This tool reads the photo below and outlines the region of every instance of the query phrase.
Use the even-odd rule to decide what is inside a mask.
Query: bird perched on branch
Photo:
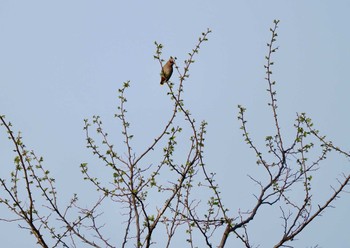
[[[170,57],[170,58],[167,62],[163,67],[161,73],[161,79],[160,84],[162,85],[169,80],[173,72],[173,65],[175,61],[174,61],[173,57]]]

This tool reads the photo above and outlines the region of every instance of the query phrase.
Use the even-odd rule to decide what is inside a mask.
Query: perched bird
[[[175,61],[174,60],[171,56],[170,58],[167,62],[163,67],[161,73],[161,79],[160,84],[162,85],[169,80],[173,72],[173,65]]]

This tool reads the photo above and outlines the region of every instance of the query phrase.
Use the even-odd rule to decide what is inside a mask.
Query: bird
[[[160,84],[162,85],[166,82],[168,82],[173,72],[173,65],[175,61],[174,61],[173,57],[170,57],[170,58],[167,62],[163,67],[161,73],[161,79]]]

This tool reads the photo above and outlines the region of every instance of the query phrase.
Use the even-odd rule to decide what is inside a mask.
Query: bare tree
[[[55,180],[43,166],[43,159],[25,147],[20,133],[14,133],[11,123],[6,121],[4,116],[0,116],[1,124],[7,132],[15,150],[14,168],[8,180],[0,178],[2,190],[0,200],[16,217],[12,219],[2,217],[2,221],[19,222],[20,228],[28,229],[41,247],[77,247],[81,244],[93,247],[150,247],[155,244],[164,247],[171,247],[177,239],[187,243],[188,247],[208,246],[224,248],[229,237],[234,236],[240,241],[243,247],[254,247],[250,237],[254,236],[250,228],[255,217],[264,213],[263,206],[279,208],[283,230],[274,242],[274,247],[293,247],[292,241],[313,221],[323,213],[345,189],[350,179],[350,174],[343,174],[324,202],[315,202],[311,191],[312,180],[331,151],[335,151],[349,159],[350,154],[329,141],[315,129],[311,119],[304,113],[297,114],[294,127],[295,136],[291,142],[287,142],[286,136],[282,133],[278,116],[277,95],[275,89],[276,82],[272,80],[272,55],[279,49],[275,45],[279,20],[275,20],[271,32],[271,40],[267,43],[268,51],[265,64],[267,88],[270,99],[268,104],[272,114],[274,134],[265,138],[267,150],[259,148],[249,134],[244,107],[238,105],[242,133],[245,141],[257,157],[257,168],[265,173],[262,179],[250,177],[259,187],[255,203],[250,209],[236,213],[229,213],[220,194],[219,186],[215,180],[215,175],[205,163],[203,150],[205,145],[206,121],[197,122],[188,108],[183,95],[185,82],[189,77],[189,72],[195,56],[211,32],[209,29],[203,33],[181,69],[175,62],[175,72],[179,77],[178,83],[166,81],[167,93],[173,107],[165,124],[156,137],[149,142],[149,146],[140,153],[134,151],[133,136],[128,119],[126,105],[127,101],[126,92],[131,82],[125,82],[119,92],[119,101],[118,112],[114,115],[121,122],[124,148],[116,148],[104,128],[100,116],[94,116],[91,121],[85,119],[85,128],[87,146],[111,175],[109,179],[95,177],[90,171],[88,163],[82,163],[80,167],[85,180],[89,181],[100,193],[100,197],[87,208],[81,207],[78,203],[78,195],[74,195],[68,205],[61,208],[55,186]],[[124,224],[124,232],[118,242],[111,241],[105,234],[105,223],[101,224],[99,218],[103,213],[102,207],[103,203],[114,204],[123,211]],[[162,45],[156,43],[155,59],[163,68]],[[158,148],[162,148],[158,160],[149,165],[145,162]],[[179,138],[185,129],[190,134],[185,141]],[[309,153],[318,154],[315,160],[308,160]],[[198,196],[197,191],[206,191],[206,198]],[[185,152],[179,156],[177,152],[180,146]],[[298,192],[298,198],[292,197],[294,192]]]

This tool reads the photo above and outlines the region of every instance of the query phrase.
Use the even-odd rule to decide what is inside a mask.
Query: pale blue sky
[[[208,28],[213,29],[208,42],[204,44],[192,67],[185,91],[186,101],[196,119],[209,121],[206,156],[208,168],[216,172],[226,203],[234,214],[237,210],[251,207],[252,195],[258,189],[245,175],[258,173],[254,155],[243,142],[237,119],[237,105],[242,104],[248,109],[247,116],[253,138],[262,145],[264,137],[271,134],[271,121],[266,102],[268,98],[264,78],[264,57],[267,51],[266,43],[270,36],[269,30],[274,19],[280,19],[278,43],[280,48],[275,57],[274,76],[278,84],[279,111],[284,132],[288,135],[288,128],[292,127],[296,112],[307,112],[318,128],[338,145],[349,151],[349,109],[350,5],[349,1],[310,0],[260,1],[245,0],[225,1],[106,1],[78,0],[72,1],[0,0],[0,114],[4,114],[14,125],[15,129],[22,131],[26,145],[45,158],[45,165],[57,179],[57,187],[66,202],[73,192],[81,192],[88,188],[80,178],[79,163],[92,161],[90,153],[85,147],[83,120],[95,114],[100,115],[111,135],[120,133],[113,116],[116,109],[117,91],[124,81],[131,80],[132,88],[127,92],[129,115],[135,137],[136,152],[142,150],[157,133],[169,108],[165,88],[159,86],[159,63],[153,59],[155,41],[164,44],[163,57],[176,56],[180,65],[197,42],[199,35]],[[295,247],[308,247],[318,244],[322,247],[346,247],[350,245],[348,207],[350,203],[349,194],[345,194],[337,203],[337,209],[331,209],[308,228]],[[16,224],[0,223],[0,238],[5,247],[35,247],[34,239],[25,231],[18,231]],[[330,193],[329,186],[342,171],[349,171],[349,162],[331,157],[325,174],[314,182],[326,193]],[[12,155],[2,129],[0,139],[1,173],[11,165]],[[272,241],[264,239],[270,231],[267,223],[257,227],[254,243],[268,248]],[[5,213],[5,209],[0,208],[0,213]]]

